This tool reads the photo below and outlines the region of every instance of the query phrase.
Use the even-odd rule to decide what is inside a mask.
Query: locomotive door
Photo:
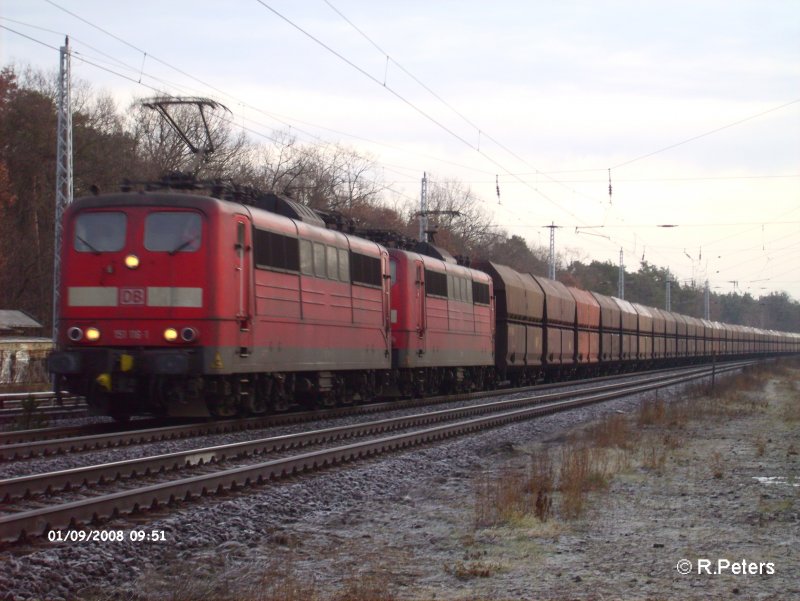
[[[251,304],[252,250],[251,231],[248,220],[243,215],[237,215],[235,219],[236,235],[234,247],[235,255],[235,273],[236,317],[238,328],[239,355],[248,357],[252,344],[252,309]]]
[[[415,319],[416,321],[415,325],[417,334],[415,341],[415,350],[419,357],[425,354],[426,347],[426,338],[427,322],[426,291],[424,273],[424,264],[420,261],[415,261],[416,279]]]

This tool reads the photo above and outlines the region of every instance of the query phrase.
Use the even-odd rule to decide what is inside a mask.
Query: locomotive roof
[[[74,210],[86,208],[118,207],[135,205],[140,206],[175,206],[193,208],[221,207],[227,205],[237,205],[233,203],[208,196],[173,192],[153,191],[132,191],[81,197],[75,200],[69,207]]]
[[[491,279],[489,275],[483,271],[436,258],[429,255],[407,250],[396,248],[389,248],[390,255],[394,256],[401,254],[409,258],[415,258],[421,260],[426,268],[432,268],[436,271],[452,274],[468,275],[473,279],[478,281]]]

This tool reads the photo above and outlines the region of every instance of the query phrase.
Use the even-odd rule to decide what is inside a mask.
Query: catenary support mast
[[[60,64],[58,84],[57,142],[55,228],[54,255],[53,322],[53,335],[54,343],[58,343],[58,323],[60,315],[61,247],[63,232],[63,214],[66,207],[73,201],[73,182],[72,123],[70,81],[70,57],[69,40],[67,36],[64,46],[60,47]]]
[[[428,213],[427,208],[427,177],[426,173],[423,173],[423,177],[421,181],[420,203],[419,224],[419,242],[423,243],[427,241],[427,228],[428,222],[427,217]]]

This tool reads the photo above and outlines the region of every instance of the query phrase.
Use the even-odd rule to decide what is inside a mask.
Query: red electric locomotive
[[[305,208],[270,194],[271,211],[197,194],[158,191],[121,193],[75,200],[65,215],[59,351],[51,356],[50,367],[70,391],[84,395],[95,412],[121,417],[140,412],[181,415],[253,413],[285,408],[292,402],[306,398],[325,404],[353,401],[376,394],[391,363],[390,346],[388,252],[376,243],[325,229],[322,221]],[[276,206],[292,218],[275,213]]]
[[[459,390],[483,389],[494,376],[494,332],[495,322],[492,280],[486,273],[461,266],[439,249],[428,245],[426,250],[443,258],[397,249],[390,249],[391,273],[391,308],[393,365],[401,394],[421,394]]]

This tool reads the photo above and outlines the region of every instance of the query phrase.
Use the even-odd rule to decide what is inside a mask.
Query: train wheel
[[[263,395],[259,394],[258,388],[251,377],[243,377],[238,379],[236,384],[238,400],[243,412],[247,414],[258,415],[266,413],[267,409],[267,404]]]
[[[290,407],[290,395],[287,389],[286,375],[282,374],[274,374],[266,379],[264,384],[265,392],[265,396],[268,400],[268,406],[272,412],[286,412]]]
[[[113,416],[110,396],[108,392],[95,382],[90,382],[86,395],[86,401],[91,415],[100,415]]]
[[[209,411],[213,417],[218,418],[234,417],[238,413],[237,400],[237,395],[235,395],[230,381],[222,378],[215,380],[207,396],[207,402]]]

